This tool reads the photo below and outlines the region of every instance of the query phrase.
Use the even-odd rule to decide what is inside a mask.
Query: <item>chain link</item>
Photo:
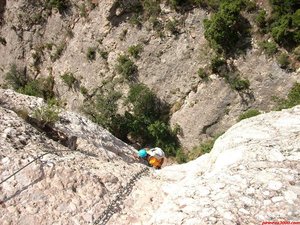
[[[135,184],[143,175],[147,175],[149,171],[148,167],[147,167],[141,170],[137,173],[133,175],[129,181],[124,187],[120,187],[117,192],[118,193],[116,197],[110,203],[107,207],[98,218],[99,219],[95,220],[94,225],[103,225],[107,224],[110,218],[116,213],[120,212],[123,202],[126,198],[131,192]]]

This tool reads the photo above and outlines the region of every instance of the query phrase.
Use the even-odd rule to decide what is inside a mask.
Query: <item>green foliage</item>
[[[52,61],[53,62],[54,62],[61,57],[64,50],[65,50],[66,44],[67,43],[64,42],[60,43],[58,46],[56,45],[55,44],[56,50],[53,55],[50,56],[50,57]]]
[[[160,105],[158,100],[153,92],[143,84],[133,84],[130,89],[128,96],[128,102],[132,104],[133,108],[133,111],[134,115],[139,116],[143,116],[149,117],[154,120],[159,118],[160,112]]]
[[[130,17],[129,22],[132,26],[134,26],[141,27],[142,25],[142,19],[141,15],[140,15],[136,13],[134,14],[132,14],[134,15]]]
[[[114,119],[117,115],[117,101],[120,99],[121,95],[120,93],[112,90],[106,94],[98,94],[96,97],[95,101],[91,103],[85,105],[84,110],[84,112],[91,116],[92,120],[97,123],[100,124],[111,131],[113,126]]]
[[[33,54],[32,52],[32,57],[34,60],[33,65],[37,70],[39,66],[42,62],[43,48],[45,47],[40,47],[42,48],[37,48],[35,52]]]
[[[277,57],[277,61],[280,67],[284,69],[287,69],[290,63],[289,57],[286,53],[282,53]]]
[[[232,88],[238,91],[241,91],[249,88],[250,84],[250,83],[248,79],[242,79],[238,77],[235,77],[231,82],[231,80],[229,81]]]
[[[293,53],[298,61],[300,61],[300,45],[294,49]]]
[[[250,109],[248,110],[239,116],[238,121],[240,121],[244,119],[250,118],[258,115],[262,113],[258,112],[260,111],[256,109]]]
[[[127,55],[119,55],[119,57],[117,59],[117,63],[116,68],[117,72],[123,76],[125,78],[129,80],[131,80],[133,79],[136,72],[137,72],[137,68],[136,66],[130,59]]]
[[[197,158],[206,153],[209,153],[212,149],[214,145],[215,142],[220,135],[220,134],[215,136],[211,139],[209,139],[203,142],[198,146],[193,148],[189,153],[188,156],[188,161],[193,160]]]
[[[245,26],[241,21],[246,20],[240,15],[241,7],[241,1],[236,0],[231,2],[222,2],[218,12],[213,15],[210,20],[205,20],[204,22],[205,34],[204,32],[205,37],[208,41],[211,47],[218,52],[226,54],[232,53],[233,50],[237,49],[237,43],[241,38],[246,36],[247,31]]]
[[[263,28],[265,28],[266,24],[266,15],[267,15],[265,10],[260,10],[255,18],[255,21],[258,26],[258,27]]]
[[[276,43],[275,43],[271,41],[270,42],[268,41],[263,41],[259,43],[259,45],[268,56],[272,56],[273,55],[278,51]]]
[[[288,99],[278,100],[278,105],[277,109],[279,110],[293,107],[300,104],[300,83],[295,83],[289,93],[287,97],[287,98]]]
[[[91,61],[95,60],[96,58],[96,48],[92,47],[89,47],[87,51],[87,54],[86,55],[88,60]]]
[[[88,95],[88,89],[86,87],[82,86],[80,86],[80,93],[85,96]]]
[[[187,2],[186,0],[168,0],[167,3],[173,8],[177,8],[177,7],[182,5],[183,4]]]
[[[17,68],[16,64],[12,64],[8,73],[6,73],[5,78],[6,81],[8,85],[9,85],[15,90],[17,90],[23,87],[27,84],[28,80],[28,78],[26,74],[25,70],[21,70]]]
[[[297,0],[288,0],[284,1],[274,0],[270,0],[272,8],[272,13],[271,18],[269,22],[272,36],[277,43],[284,47],[290,48],[294,48],[296,46],[300,44],[300,2]]]
[[[184,153],[182,149],[179,149],[176,154],[176,157],[175,158],[177,162],[178,163],[180,164],[188,162],[188,155],[185,153]]]
[[[226,61],[217,56],[211,60],[211,68],[212,72],[217,74],[222,77],[224,77],[226,81],[230,86],[233,89],[237,91],[242,91],[249,88],[250,84],[249,80],[245,79],[241,79],[239,73],[233,68],[229,68]]]
[[[163,148],[167,155],[172,155],[172,156],[176,155],[178,145],[177,140],[176,134],[174,133],[173,132],[170,126],[164,122],[159,120],[154,122],[153,122],[147,127],[148,133],[149,131],[150,136],[154,141],[155,146],[160,146]]]
[[[143,46],[140,44],[137,45],[133,45],[128,48],[128,53],[132,56],[137,59],[138,58],[141,56],[139,55],[143,50]]]
[[[255,1],[249,0],[242,0],[242,7],[248,12],[252,12],[256,10],[257,10],[258,7],[257,6]]]
[[[147,18],[152,17],[156,17],[160,14],[161,10],[160,5],[160,1],[158,0],[144,0],[142,3],[143,8],[145,17]]]
[[[222,1],[219,0],[192,0],[191,2],[196,5],[198,5],[203,8],[205,8],[209,10],[217,11],[218,10],[220,6],[220,2]]]
[[[23,94],[44,98],[46,101],[55,97],[55,94],[53,90],[54,84],[54,78],[53,76],[49,76],[46,78],[40,78],[33,80],[29,79],[25,86],[24,87],[20,87],[17,91]]]
[[[168,122],[168,117],[164,114],[168,114],[168,107],[161,103],[149,88],[142,84],[133,84],[130,88],[127,99],[125,102],[130,111],[125,111],[124,115],[118,114],[117,100],[122,96],[120,94],[112,91],[106,95],[98,95],[94,101],[89,103],[84,106],[84,110],[92,119],[94,121],[100,124],[111,131],[116,136],[126,142],[138,142],[143,145],[148,144],[155,146],[159,146],[164,149],[165,153],[170,156],[175,156],[179,148],[179,144],[176,136],[178,128],[172,130]],[[127,139],[130,135],[130,141]]]
[[[108,55],[109,53],[107,51],[99,50],[99,53],[102,58],[106,60],[108,59]]]
[[[87,18],[88,14],[87,12],[87,8],[85,4],[84,3],[79,6],[80,16],[86,18]]]
[[[69,1],[67,0],[46,0],[46,6],[51,9],[54,8],[56,8],[59,12],[60,13],[62,14],[63,13],[68,9],[69,5]]]
[[[35,118],[39,121],[43,123],[43,125],[49,124],[53,124],[57,121],[59,120],[59,115],[60,111],[57,100],[53,99],[49,99],[51,100],[48,100],[46,105],[39,108],[34,111],[33,116]]]
[[[64,74],[60,76],[63,81],[68,87],[69,89],[74,88],[75,88],[75,86],[78,81],[74,76],[74,74],[70,72],[68,72],[64,73]]]
[[[28,76],[25,69],[21,69],[17,68],[16,64],[12,64],[10,68],[9,72],[6,73],[5,77],[6,85],[10,86],[16,91],[23,94],[40,97],[47,99],[53,98],[55,94],[54,93],[53,89],[54,85],[54,78],[53,76],[49,76],[46,78],[41,78],[33,79]]]
[[[198,76],[202,79],[204,80],[208,80],[208,75],[204,68],[199,68],[197,72]]]
[[[180,32],[179,31],[177,27],[178,23],[178,21],[176,20],[169,20],[166,24],[165,29],[166,27],[166,31],[167,29],[171,34],[176,35]]]
[[[226,61],[218,56],[217,56],[213,58],[212,58],[210,67],[211,67],[212,72],[215,73],[219,74],[225,72],[223,71],[227,72],[228,70]]]
[[[5,38],[1,37],[0,38],[0,43],[5,46],[6,46],[7,43]]]

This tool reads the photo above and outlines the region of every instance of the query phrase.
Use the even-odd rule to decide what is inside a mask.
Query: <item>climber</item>
[[[165,154],[161,148],[157,147],[153,148],[150,148],[152,149],[146,148],[142,149],[138,151],[138,155],[140,159],[141,158],[147,161],[148,165],[153,167],[156,169],[160,169],[164,161]]]

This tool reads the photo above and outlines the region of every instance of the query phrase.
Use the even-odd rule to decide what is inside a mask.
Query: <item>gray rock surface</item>
[[[136,199],[121,212],[122,220],[117,214],[109,224],[171,224],[204,224],[260,224],[265,221],[299,221],[300,187],[299,165],[300,155],[300,106],[292,109],[269,113],[245,120],[233,126],[217,140],[211,153],[206,154],[191,162],[181,165],[168,166],[154,173],[151,177],[152,181],[145,179],[139,186],[140,190],[135,190],[130,197]],[[156,193],[150,187],[155,183]],[[144,200],[147,204],[143,205]]]
[[[82,7],[85,1],[70,0],[71,6],[68,12],[62,15],[56,10],[49,11],[38,1],[15,0],[17,1],[6,1],[3,14],[3,22],[0,28],[0,36],[6,39],[7,45],[0,44],[0,79],[1,84],[12,62],[27,69],[27,73],[32,76],[42,77],[53,75],[56,83],[55,91],[67,104],[68,109],[79,112],[84,98],[78,88],[69,89],[63,82],[60,76],[67,72],[73,73],[80,85],[88,89],[90,94],[97,88],[104,85],[106,89],[112,89],[120,91],[126,96],[128,85],[115,70],[116,60],[119,54],[128,54],[128,48],[133,45],[140,44],[144,47],[139,59],[132,59],[138,68],[138,81],[146,84],[162,99],[168,102],[173,107],[172,124],[179,124],[182,128],[183,134],[180,138],[183,146],[188,149],[198,145],[200,141],[208,137],[224,131],[234,124],[239,115],[246,110],[253,107],[263,111],[269,111],[274,105],[271,96],[285,97],[293,83],[299,79],[297,72],[289,73],[279,68],[274,59],[267,59],[258,49],[254,36],[252,42],[252,49],[233,62],[243,78],[248,78],[251,83],[249,93],[243,94],[231,90],[228,84],[222,79],[210,74],[212,81],[207,83],[203,82],[197,74],[199,68],[208,66],[213,55],[213,51],[208,46],[204,37],[203,20],[210,15],[203,10],[196,8],[182,14],[176,12],[165,5],[161,4],[162,12],[158,19],[164,24],[171,20],[180,20],[178,27],[179,32],[177,36],[171,34],[165,27],[162,31],[163,37],[157,32],[152,29],[152,25],[148,22],[143,22],[141,29],[131,26],[127,18],[127,14],[118,8],[115,0],[92,1],[97,4],[95,8],[90,7],[87,1],[85,11]],[[93,47],[97,49],[95,61],[89,61],[87,57],[88,47]],[[34,65],[36,52],[40,54],[41,59],[39,64]],[[53,60],[59,49],[62,49],[61,56]],[[100,52],[107,52],[107,59],[101,57]]]
[[[134,158],[135,150],[113,136],[107,131],[81,116],[71,112],[61,112],[59,121],[55,124],[55,128],[68,136],[77,136],[76,150],[72,150],[49,138],[45,133],[33,127],[15,113],[22,109],[43,104],[42,99],[17,94],[9,90],[1,90],[0,95],[1,102],[0,109],[0,143],[1,147],[0,160],[1,181],[37,157],[47,152],[51,153],[42,157],[8,180],[1,185],[0,203],[0,218],[1,224],[92,224],[113,199],[117,190],[126,185],[133,175],[145,167]]]
[[[133,156],[135,150],[114,137],[110,133],[76,113],[65,111],[60,112],[60,119],[53,127],[69,136],[77,136],[76,150],[71,150],[32,126],[19,116],[19,109],[28,109],[29,114],[44,103],[40,99],[17,94],[9,90],[0,90],[0,143],[1,147],[0,158],[0,182],[38,156],[46,152],[51,152],[33,163],[7,181],[0,185],[0,220],[2,224],[91,224],[104,215],[107,223],[124,225],[131,224],[143,225],[170,224],[260,224],[264,221],[299,221],[300,189],[299,163],[300,157],[300,106],[278,112],[272,112],[241,121],[232,127],[216,141],[212,151],[187,164],[167,166],[160,170],[154,170],[138,175],[146,167],[135,160]]]

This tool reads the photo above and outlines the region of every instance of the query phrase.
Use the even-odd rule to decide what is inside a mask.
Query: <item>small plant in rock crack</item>
[[[137,70],[137,67],[127,55],[120,55],[117,59],[117,63],[116,68],[117,72],[123,76],[125,78],[129,80],[131,80],[133,79],[135,74]]]
[[[35,110],[33,114],[33,117],[42,123],[42,125],[50,124],[54,124],[55,122],[59,120],[59,112],[60,114],[59,102],[55,99],[50,99],[52,100],[48,100],[46,105],[42,106],[42,107]]]
[[[244,119],[250,118],[258,115],[261,114],[259,110],[255,109],[250,109],[246,111],[239,116],[238,121],[240,121]]]
[[[90,61],[92,61],[96,59],[96,48],[92,47],[89,47],[87,51],[87,59]]]
[[[61,74],[61,78],[63,81],[68,87],[70,89],[75,87],[76,83],[78,83],[78,81],[75,77],[73,73],[69,72],[64,73],[62,76]]]
[[[136,59],[138,59],[140,56],[140,54],[143,50],[143,46],[140,44],[136,44],[138,45],[133,45],[128,48],[128,53]]]
[[[209,80],[209,76],[207,72],[206,72],[204,68],[199,68],[197,72],[198,76],[205,81],[208,81]]]

